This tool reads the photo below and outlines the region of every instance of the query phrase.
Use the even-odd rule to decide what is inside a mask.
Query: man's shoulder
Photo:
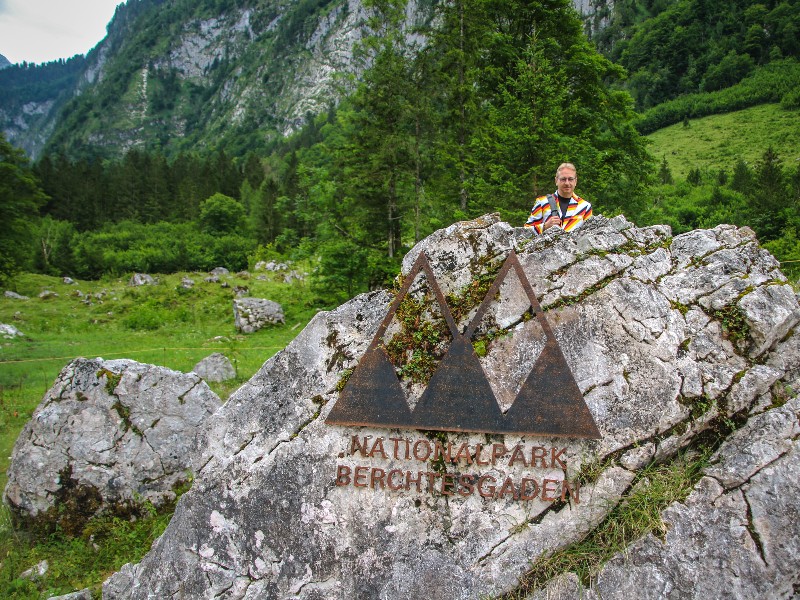
[[[591,204],[586,200],[574,194],[573,195],[573,200],[574,200],[580,205],[587,205],[591,206]]]

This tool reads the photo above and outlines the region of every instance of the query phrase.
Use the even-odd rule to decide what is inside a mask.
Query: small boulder
[[[71,278],[67,276],[64,276],[62,280],[64,284],[69,285],[76,285],[77,282]]]
[[[20,573],[19,578],[35,581],[43,578],[47,573],[49,569],[49,564],[47,560],[43,560],[32,567]]]
[[[217,267],[210,271],[211,276],[212,275],[217,275],[215,276],[223,275],[227,275],[230,273],[228,269],[223,267]]]
[[[154,285],[155,281],[153,277],[148,274],[140,273],[135,273],[129,281],[128,285],[133,287],[145,285]]]
[[[93,598],[90,588],[85,588],[85,589],[63,595],[49,597],[48,600],[92,600]]]
[[[0,323],[0,334],[6,339],[12,339],[16,337],[24,337],[24,334],[15,327],[11,325]]]
[[[54,298],[56,298],[59,296],[57,293],[50,290],[43,290],[38,296],[40,299],[47,300]]]
[[[30,298],[27,296],[21,295],[17,293],[10,290],[6,290],[4,293],[4,297],[20,300],[27,300]]]
[[[284,323],[285,319],[281,305],[276,302],[267,299],[251,298],[244,297],[233,299],[233,305],[236,329],[244,333],[251,333],[271,324]]]
[[[224,355],[220,353],[213,353],[196,364],[192,371],[208,382],[222,382],[236,377],[236,372],[230,360]]]
[[[190,289],[194,287],[195,283],[195,281],[190,278],[186,277],[183,277],[181,281],[180,287],[184,288],[185,289]]]

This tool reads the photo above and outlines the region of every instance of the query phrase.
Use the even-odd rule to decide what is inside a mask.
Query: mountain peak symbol
[[[599,431],[515,252],[512,250],[480,306],[463,333],[459,332],[425,253],[420,253],[367,350],[348,381],[326,420],[327,424],[427,429],[447,431],[521,434],[591,438],[600,438]],[[513,268],[547,339],[545,346],[522,385],[512,405],[504,416],[470,340],[488,308],[495,300],[501,285]],[[425,274],[452,336],[452,342],[413,410],[408,405],[399,378],[381,343],[383,336],[416,277],[422,270]]]

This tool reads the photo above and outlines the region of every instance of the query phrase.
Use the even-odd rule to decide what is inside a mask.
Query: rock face
[[[523,278],[531,285],[602,437],[586,439],[387,429],[326,424],[326,419],[386,315],[392,296],[384,291],[360,295],[332,312],[318,314],[286,349],[269,360],[209,421],[193,458],[196,477],[193,488],[181,498],[169,527],[140,564],[125,566],[104,584],[104,598],[399,598],[470,599],[512,592],[519,597],[713,597],[721,590],[733,598],[789,596],[800,587],[800,520],[790,504],[797,495],[798,400],[795,391],[800,385],[800,305],[773,257],[759,247],[751,230],[725,226],[673,237],[668,227],[637,228],[623,218],[595,217],[572,235],[553,229],[539,238],[490,216],[442,229],[417,245],[403,261],[405,275],[423,250],[460,334],[472,321],[498,266],[515,249],[525,278],[511,272],[490,300],[471,342],[498,401],[506,410],[543,347],[538,320],[527,317]],[[537,590],[527,577],[532,563],[590,535],[637,490],[648,489],[647,464],[676,462],[683,451],[692,456],[703,449],[716,454],[702,477],[692,480],[689,497],[663,506],[664,529],[631,541],[624,554],[608,561],[588,591],[574,574],[564,573]],[[411,376],[424,366],[409,349],[392,350],[405,332],[438,344],[440,330],[426,325],[443,320],[424,289],[432,287],[424,274],[412,284],[409,302],[382,339],[389,356],[401,356],[402,390],[410,404],[424,385]],[[461,394],[468,397],[475,391],[462,380]]]
[[[104,509],[134,508],[147,499],[157,506],[174,498],[173,488],[187,479],[188,457],[198,428],[221,404],[219,399],[198,376],[126,360],[75,359],[65,367],[34,413],[15,444],[4,497],[14,512],[25,518],[45,517],[52,508],[58,516],[59,505],[78,499],[81,505],[76,507],[85,517]]]
[[[266,299],[241,297],[233,300],[233,306],[235,322],[235,327],[240,331],[244,333],[251,333],[271,324],[284,323],[284,316],[282,306],[276,302]]]
[[[224,355],[220,353],[213,353],[196,364],[192,370],[206,381],[215,382],[222,382],[236,377],[236,371],[228,358]]]

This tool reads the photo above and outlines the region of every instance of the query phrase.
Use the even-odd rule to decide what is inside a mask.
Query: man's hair
[[[561,164],[560,164],[556,171],[556,175],[554,176],[558,177],[560,173],[563,169],[569,169],[573,170],[576,174],[577,176],[577,170],[574,164],[572,163],[566,162]]]

